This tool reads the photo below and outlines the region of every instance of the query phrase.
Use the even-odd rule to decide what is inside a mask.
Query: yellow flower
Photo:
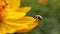
[[[34,28],[34,27],[38,25],[38,20],[34,19],[33,17],[25,16],[27,12],[32,8],[30,7],[24,7],[20,8],[22,7],[19,8],[21,2],[20,1],[22,0],[0,0],[0,34],[4,34],[11,33],[18,32],[18,31],[22,33],[25,33],[29,31]]]

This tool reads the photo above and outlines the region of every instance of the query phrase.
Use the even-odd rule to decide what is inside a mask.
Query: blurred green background
[[[25,34],[60,34],[60,0],[48,0],[47,4],[41,4],[37,2],[39,0],[22,0],[21,7],[27,6],[31,6],[32,7],[31,11],[27,13],[27,15],[32,16],[39,14],[40,15],[44,17],[42,18],[44,18],[42,22],[40,22],[40,24],[35,28],[29,32]]]

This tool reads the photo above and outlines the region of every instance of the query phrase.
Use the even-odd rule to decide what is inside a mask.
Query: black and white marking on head
[[[35,15],[34,18],[40,20],[44,19],[43,18],[43,17],[39,15]]]

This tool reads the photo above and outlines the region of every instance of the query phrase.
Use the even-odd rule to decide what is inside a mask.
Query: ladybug
[[[40,21],[41,20],[44,18],[40,15],[36,15],[32,18],[34,18]]]

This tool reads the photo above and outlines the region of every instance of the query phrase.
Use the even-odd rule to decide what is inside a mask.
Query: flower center
[[[0,0],[0,19],[5,16],[2,15],[2,14],[7,7],[8,3],[7,4],[6,0]]]

